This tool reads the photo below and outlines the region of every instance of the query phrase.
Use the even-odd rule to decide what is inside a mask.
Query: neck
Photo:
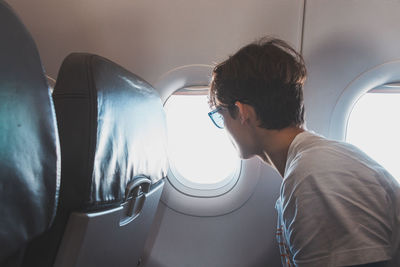
[[[259,152],[258,156],[265,162],[274,166],[278,171],[283,178],[286,166],[287,156],[290,145],[295,137],[300,133],[304,131],[304,129],[300,127],[288,127],[280,130],[272,130],[260,129],[260,134],[262,146],[262,151]]]

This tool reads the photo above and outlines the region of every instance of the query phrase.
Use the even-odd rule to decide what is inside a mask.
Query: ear
[[[235,105],[238,109],[238,114],[241,124],[248,123],[255,120],[253,119],[256,119],[256,114],[254,108],[250,105],[243,103],[239,101],[237,101],[236,100]]]

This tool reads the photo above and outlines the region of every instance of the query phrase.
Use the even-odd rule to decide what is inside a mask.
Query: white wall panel
[[[275,239],[277,215],[274,206],[279,193],[281,178],[276,171],[272,171],[270,167],[264,166],[261,172],[262,177],[250,199],[239,209],[223,216],[205,217],[188,216],[175,212],[161,203],[158,211],[156,220],[152,230],[152,236],[148,241],[144,260],[147,267],[175,267],[179,266],[192,267],[275,267],[281,266],[279,249]]]
[[[97,53],[118,63],[152,83],[162,74],[176,67],[189,64],[210,64],[225,58],[241,46],[263,35],[273,34],[290,42],[298,47],[300,38],[301,16],[302,1],[282,0],[267,1],[263,0],[207,0],[199,1],[177,0],[73,0],[65,1],[43,0],[28,1],[24,0],[8,0],[7,2],[15,9],[29,29],[37,43],[45,67],[51,76],[55,78],[62,60],[71,52],[78,51]]]
[[[336,103],[347,86],[361,74],[380,64],[400,58],[400,26],[400,0],[307,0],[306,5],[303,47],[303,54],[305,58],[309,74],[305,90],[305,99],[308,127],[328,137],[331,115]]]

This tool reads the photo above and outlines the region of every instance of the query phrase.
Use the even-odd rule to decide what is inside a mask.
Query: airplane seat
[[[0,141],[0,266],[20,266],[23,256],[24,248],[27,243],[50,227],[56,213],[60,176],[60,154],[55,112],[51,95],[36,46],[31,36],[22,23],[7,3],[0,1]]]
[[[76,266],[136,266],[140,258],[146,238],[158,205],[168,167],[166,148],[166,122],[162,102],[155,90],[145,81],[114,63],[97,55],[78,53],[73,53],[64,60],[59,72],[53,95],[56,110],[61,146],[62,166],[59,208],[51,231],[41,243],[30,249],[30,256],[25,265],[49,266]],[[45,259],[39,256],[41,250],[51,255]]]

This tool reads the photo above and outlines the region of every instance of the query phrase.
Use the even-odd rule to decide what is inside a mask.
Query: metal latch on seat
[[[126,188],[125,196],[123,205],[125,210],[123,218],[121,218],[120,223],[120,227],[129,223],[137,217],[138,217],[143,207],[144,203],[146,199],[146,194],[150,191],[151,183],[152,183],[150,179],[144,176],[139,176],[134,178],[131,182],[129,182]]]

